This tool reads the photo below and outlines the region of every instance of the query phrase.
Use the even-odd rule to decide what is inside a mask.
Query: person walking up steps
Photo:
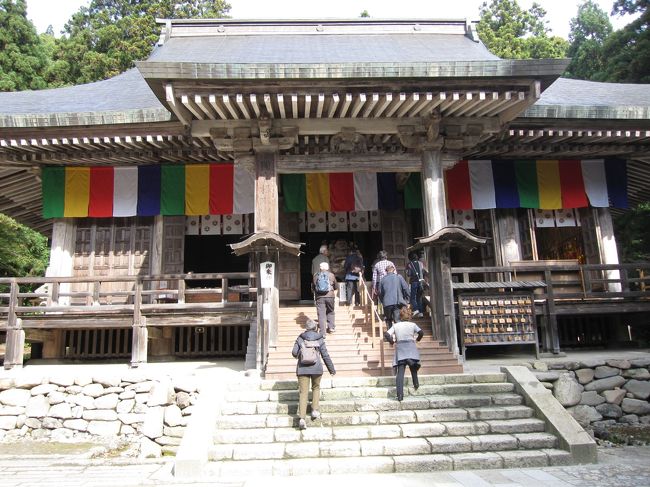
[[[299,428],[302,430],[307,428],[306,418],[309,388],[311,382],[312,397],[311,408],[311,420],[320,418],[319,406],[320,394],[320,384],[323,373],[323,360],[331,376],[336,374],[334,365],[328,353],[323,335],[317,331],[317,324],[309,318],[305,325],[305,331],[297,337],[292,350],[293,357],[298,359],[296,368],[299,390],[299,405],[298,409],[299,421]]]
[[[417,373],[420,367],[420,355],[416,345],[423,337],[423,332],[418,325],[410,321],[411,317],[411,310],[407,307],[403,307],[400,311],[400,320],[384,333],[384,337],[390,344],[395,344],[394,349],[393,367],[396,374],[396,392],[398,401],[402,401],[404,396],[403,391],[405,370],[408,365],[411,373],[413,387],[416,391],[419,387],[419,381]]]
[[[320,330],[322,334],[335,332],[335,305],[336,279],[333,273],[329,272],[329,264],[325,262],[320,262],[320,270],[313,275],[313,280],[312,285]]]

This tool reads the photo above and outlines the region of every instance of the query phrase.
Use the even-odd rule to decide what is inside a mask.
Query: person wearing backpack
[[[299,390],[299,405],[298,409],[299,427],[302,430],[307,428],[306,419],[309,387],[311,382],[312,397],[311,408],[311,420],[320,418],[319,406],[320,394],[320,384],[323,373],[323,360],[331,376],[336,374],[334,365],[327,350],[323,335],[317,331],[317,324],[309,318],[305,325],[305,331],[298,336],[292,350],[293,357],[298,359],[296,368]]]
[[[420,261],[417,253],[413,252],[409,255],[409,262],[406,268],[406,273],[410,286],[410,302],[413,313],[412,318],[418,318],[423,316],[422,294],[425,289],[428,272],[424,264]]]
[[[336,279],[334,275],[329,269],[329,264],[325,262],[321,262],[319,266],[319,271],[314,274],[312,286],[320,330],[323,335],[327,333],[334,333],[335,329],[335,301]]]

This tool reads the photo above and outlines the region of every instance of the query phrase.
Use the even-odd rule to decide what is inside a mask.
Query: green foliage
[[[0,91],[9,91],[46,88],[47,84],[42,74],[48,62],[46,53],[33,25],[26,17],[26,0],[0,0]]]
[[[613,33],[605,42],[603,46],[603,58],[607,60],[604,71],[599,77],[602,81],[610,81],[636,83],[650,83],[650,14],[647,0],[617,0],[614,4],[612,13],[621,15],[636,14],[640,16],[623,28]]]
[[[369,14],[368,10],[363,10],[360,15],[360,18],[370,18],[370,14]]]
[[[565,57],[569,42],[559,37],[549,35],[550,31],[545,20],[546,11],[535,2],[529,10],[523,10],[516,0],[492,0],[483,3],[480,9],[480,21],[477,27],[480,38],[490,51],[501,58],[510,59],[526,59],[559,58]]]
[[[47,238],[39,233],[17,222],[4,214],[0,214],[0,276],[8,277],[43,276],[48,263],[49,259],[49,252]]]
[[[594,0],[585,0],[578,8],[577,16],[570,21],[569,47],[568,56],[573,59],[563,76],[572,78],[598,80],[602,77],[607,64],[606,60],[603,55],[603,46],[608,37],[612,34],[613,29],[607,13],[601,9]]]
[[[646,261],[650,260],[650,226],[647,224],[650,219],[650,202],[645,202],[640,204],[635,208],[622,214],[613,216],[613,220],[618,247],[622,262],[633,262]]]
[[[92,0],[88,7],[81,7],[65,26],[63,36],[57,40],[53,55],[54,61],[48,73],[48,81],[53,85],[86,83],[112,77],[133,67],[134,61],[144,59],[148,57],[159,37],[160,27],[156,22],[156,18],[214,18],[225,17],[231,6],[224,0],[187,0],[180,2],[169,0]]]

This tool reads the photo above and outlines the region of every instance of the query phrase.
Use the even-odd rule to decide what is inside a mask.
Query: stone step
[[[309,427],[305,430],[300,430],[293,427],[282,427],[257,429],[253,428],[221,428],[216,431],[214,437],[214,444],[266,443],[299,441],[352,440],[432,437],[457,438],[464,438],[474,431],[481,431],[487,428],[486,423],[465,423],[467,416],[467,412],[450,412],[437,414],[442,419],[432,422],[368,425],[342,425],[325,426],[321,420],[310,421]],[[511,436],[519,440],[518,446],[512,448],[550,448],[556,445],[556,436],[539,430],[539,423],[535,421],[526,423],[516,422],[510,427],[513,431],[509,433],[487,433],[486,436]],[[504,429],[503,423],[493,423],[494,429]],[[514,428],[533,429],[537,431],[517,432]],[[453,451],[465,451],[458,444]],[[435,440],[442,445],[441,440]],[[473,451],[470,447],[467,451]]]
[[[511,450],[496,452],[476,452],[437,454],[362,456],[349,458],[341,457],[310,458],[307,464],[304,457],[267,460],[235,461],[225,461],[211,462],[204,473],[212,478],[218,477],[220,481],[236,480],[253,472],[261,476],[285,476],[372,473],[390,473],[423,472],[479,469],[524,468],[571,465],[571,455],[564,450],[552,449],[518,450]]]
[[[354,401],[332,403],[322,402],[320,408],[322,416],[318,424],[326,426],[370,424],[393,424],[397,422],[425,422],[436,421],[445,414],[439,410],[522,405],[521,396],[502,394],[491,396],[460,396],[456,398],[437,397],[406,398],[402,401],[383,399],[362,399]],[[297,426],[297,419],[284,413],[275,413],[273,407],[268,407],[269,413],[263,413],[265,407],[258,404],[253,414],[251,405],[248,414],[225,414],[218,417],[216,421],[217,429],[243,428],[286,427]],[[544,423],[534,418],[490,419],[477,417],[472,419],[495,422],[495,427],[500,427],[504,430],[517,426],[527,425],[526,420],[543,429]],[[499,421],[504,422],[503,426],[499,426]],[[456,412],[452,411],[447,415],[452,415]]]
[[[216,444],[209,453],[209,459],[215,461],[267,460],[289,458],[348,457],[367,457],[385,455],[428,455],[432,454],[484,452],[555,448],[557,441],[552,435],[540,435],[534,440],[523,437],[521,441],[517,435],[503,434],[487,434],[456,437],[427,436],[415,437],[392,437],[390,441],[385,441],[385,438],[363,439],[349,439],[344,436],[338,437],[319,431],[312,435],[308,433],[309,429],[301,431],[303,440],[290,438],[271,442],[230,443]],[[429,429],[435,434],[444,427],[432,425]],[[363,433],[363,428],[358,428],[357,433]],[[535,448],[530,445],[540,445]]]
[[[514,392],[514,385],[508,382],[498,383],[443,384],[442,385],[422,383],[417,391],[410,387],[410,377],[406,384],[406,389],[411,396],[406,400],[422,399],[426,401],[436,401],[440,396],[451,400],[458,397],[471,397],[473,393],[478,398],[489,398],[491,394],[496,396],[506,393]],[[395,387],[337,387],[335,388],[321,388],[321,401],[350,399],[383,398],[395,398]],[[297,388],[292,390],[266,391],[262,390],[240,391],[229,391],[225,393],[225,400],[229,402],[256,402],[279,401],[297,401],[299,394]]]

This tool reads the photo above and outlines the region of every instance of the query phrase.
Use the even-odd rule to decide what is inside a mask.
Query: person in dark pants
[[[410,292],[407,284],[405,280],[401,275],[397,274],[394,264],[390,263],[386,268],[387,273],[381,280],[379,284],[379,299],[382,304],[387,328],[391,327],[393,323],[399,321],[399,316],[400,308],[404,307],[408,304],[410,297]]]
[[[313,275],[313,284],[314,296],[320,330],[323,335],[326,333],[334,333],[335,329],[335,305],[336,279],[333,273],[330,272],[329,264],[322,261],[319,265],[319,271]],[[326,290],[319,290],[319,280],[322,274],[326,274],[327,282]]]
[[[305,325],[305,331],[298,336],[292,350],[293,357],[298,359],[296,370],[299,388],[299,406],[298,410],[299,420],[299,429],[306,429],[306,417],[309,387],[311,381],[312,398],[311,409],[311,418],[314,420],[320,417],[319,407],[320,391],[320,384],[323,372],[323,366],[322,361],[324,361],[330,375],[334,376],[336,372],[334,365],[328,353],[323,335],[317,331],[317,325],[313,320],[308,319]],[[305,364],[301,364],[300,353],[303,346],[305,346],[305,340],[311,345],[317,345],[318,353],[316,363],[309,365]]]
[[[405,370],[408,365],[412,379],[412,383],[415,390],[419,389],[419,382],[417,373],[420,367],[420,355],[416,345],[423,337],[423,332],[418,325],[410,321],[411,317],[411,310],[407,307],[403,307],[400,311],[400,317],[401,321],[394,323],[392,327],[384,333],[384,338],[390,343],[395,345],[394,350],[393,367],[396,373],[396,391],[398,401],[402,401],[404,396],[403,391]]]
[[[351,244],[349,253],[345,260],[344,267],[346,290],[346,295],[347,305],[361,305],[360,297],[358,289],[359,279],[363,278],[364,263],[361,254],[354,244]]]
[[[409,262],[406,268],[406,273],[410,286],[410,302],[413,313],[413,318],[422,317],[424,309],[422,305],[422,294],[424,290],[425,278],[428,274],[428,272],[416,253],[412,252],[409,256]]]

